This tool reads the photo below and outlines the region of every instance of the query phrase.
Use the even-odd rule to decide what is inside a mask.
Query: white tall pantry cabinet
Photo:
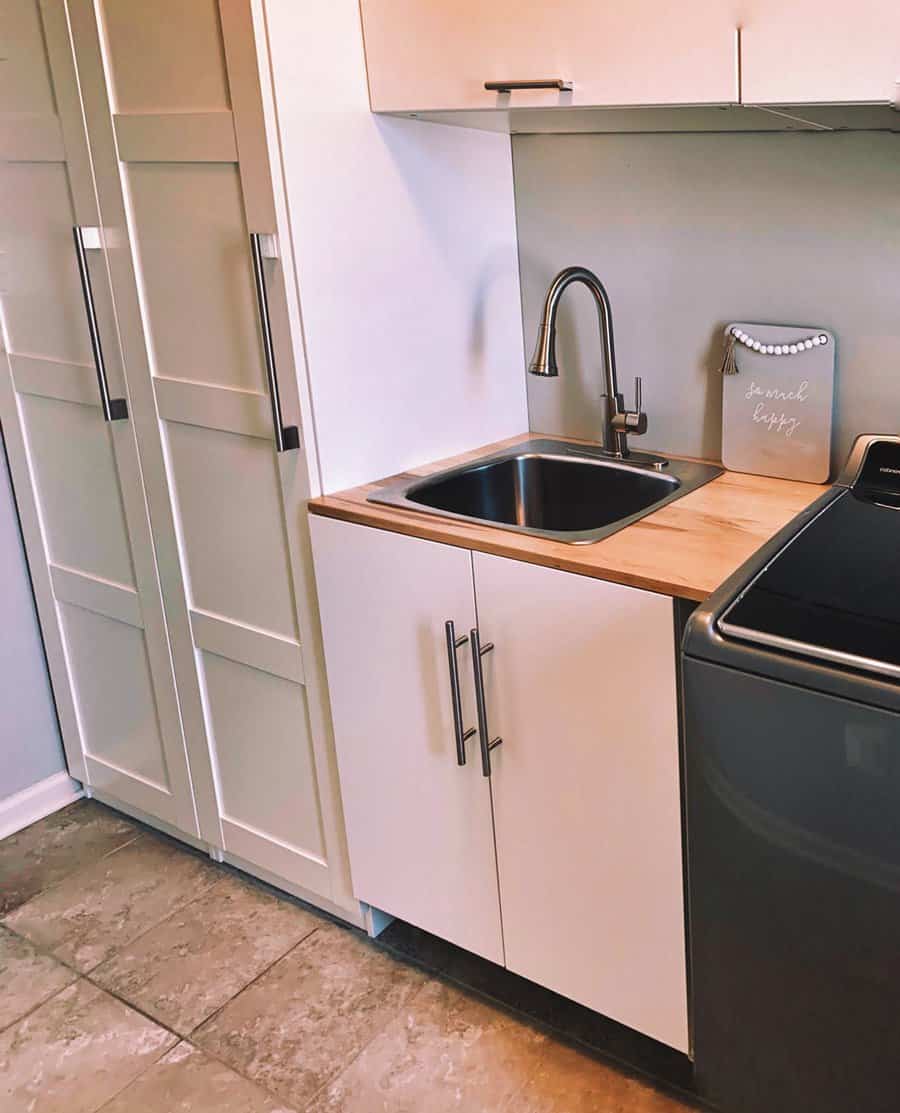
[[[435,448],[397,437],[366,451],[367,430],[383,427],[366,392],[371,381],[382,405],[413,411],[424,340],[438,343],[446,397],[423,396],[420,405],[439,405],[447,452],[517,432],[525,422],[509,141],[458,132],[399,152],[369,114],[358,8],[350,0],[320,8],[281,0],[163,0],[147,6],[124,0],[6,0],[3,13],[13,41],[0,89],[3,370],[0,403],[71,773],[100,798],[358,922],[361,909],[351,890],[323,674],[306,514],[309,494],[424,460]],[[354,282],[369,290],[385,256],[375,237],[384,226],[392,239],[394,266],[407,262],[435,300],[416,306],[418,351],[410,349],[410,291],[385,291],[376,312],[360,301]],[[456,198],[444,212],[453,249],[432,251],[409,181],[429,192],[429,177]],[[342,60],[328,91],[299,102],[294,87],[317,80],[313,62],[303,77],[295,61],[313,40]],[[361,369],[358,354],[375,348],[376,330],[394,330],[398,343]],[[493,321],[473,343],[470,321],[480,312]],[[351,187],[368,207],[354,209]],[[369,174],[357,174],[362,151]]]

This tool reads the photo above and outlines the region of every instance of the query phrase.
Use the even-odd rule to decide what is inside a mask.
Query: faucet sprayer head
[[[558,375],[558,369],[555,353],[555,326],[549,323],[546,316],[542,320],[538,330],[537,339],[533,355],[528,367],[529,373],[540,376],[549,377],[554,377]]]

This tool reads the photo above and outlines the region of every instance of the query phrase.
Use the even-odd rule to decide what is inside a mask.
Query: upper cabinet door
[[[482,774],[476,738],[466,740],[466,764],[458,765],[445,622],[454,622],[457,637],[467,637],[476,623],[470,552],[465,550],[353,524],[314,516],[311,523],[332,710],[354,889],[358,898],[500,964],[503,960],[489,781]],[[471,651],[468,641],[457,649],[462,722],[468,730],[475,724]]]
[[[733,5],[719,0],[692,0],[679,4],[661,4],[656,0],[616,3],[581,0],[562,5],[539,0],[457,0],[361,0],[372,110],[385,112],[510,107],[660,105],[728,103],[737,101],[736,19]],[[484,82],[540,79],[557,78],[574,83],[572,92],[516,91],[508,95],[484,90]]]
[[[490,730],[503,740],[491,754],[496,839],[507,968],[684,1052],[688,1049],[687,1006],[673,600],[652,593],[480,553],[473,554],[481,641],[495,646],[483,661]]]
[[[894,0],[865,0],[852,4],[811,0],[749,0],[743,10],[741,45],[742,71],[742,100],[748,104],[772,104],[890,102],[897,98],[900,79],[900,5]]]

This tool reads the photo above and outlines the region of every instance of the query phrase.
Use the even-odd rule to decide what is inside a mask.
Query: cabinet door
[[[482,774],[475,738],[468,740],[465,765],[457,762],[444,622],[453,621],[458,636],[476,626],[470,553],[465,550],[320,517],[312,517],[312,532],[328,677],[354,890],[358,898],[498,963],[503,961],[489,782]],[[464,726],[474,725],[471,655],[468,642],[457,650]]]
[[[727,103],[737,101],[736,19],[732,4],[719,0],[692,0],[685,4],[661,4],[656,0],[638,0],[619,4],[582,0],[562,6],[539,0],[482,2],[477,0],[361,0],[372,110],[378,111],[432,110],[567,105],[630,105]],[[574,82],[572,93],[521,91],[508,96],[484,90],[485,81],[556,78]]]
[[[750,0],[745,6],[741,44],[742,70],[742,100],[749,104],[778,104],[875,102],[886,103],[897,99],[900,80],[900,7],[895,0],[863,0],[854,4],[822,3],[818,0]]]
[[[198,768],[210,764],[216,792],[203,802],[206,835],[234,859],[317,895],[342,903],[343,841],[317,682],[306,512],[308,478],[304,453],[296,443],[277,453],[264,358],[266,335],[256,291],[249,233],[275,234],[276,216],[249,0],[158,0],[150,5],[121,0],[70,0],[68,5],[103,218],[109,237],[125,247],[112,258],[113,288],[136,412],[189,746]],[[262,260],[284,423],[299,425],[299,404],[281,259]]]
[[[0,90],[0,253],[4,265],[0,309],[4,353],[0,367],[0,413],[21,515],[70,771],[102,794],[196,836],[197,826],[132,419],[104,422],[71,231],[74,224],[96,226],[98,220],[63,9],[57,3],[44,5],[44,23],[36,0],[12,0],[4,5],[4,29],[11,37]],[[105,253],[96,249],[86,252],[112,397],[126,396],[108,283]]]
[[[680,1050],[688,1049],[680,789],[673,603],[666,597],[476,552],[474,562],[480,634],[496,648],[484,658],[490,729],[504,740],[491,754],[496,837],[507,966],[512,970]]]

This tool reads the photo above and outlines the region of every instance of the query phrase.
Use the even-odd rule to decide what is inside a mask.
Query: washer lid
[[[723,614],[717,626],[724,636],[763,644],[774,648],[900,679],[900,463],[895,456],[871,459],[871,469],[862,468],[857,483],[834,500],[771,561]]]

